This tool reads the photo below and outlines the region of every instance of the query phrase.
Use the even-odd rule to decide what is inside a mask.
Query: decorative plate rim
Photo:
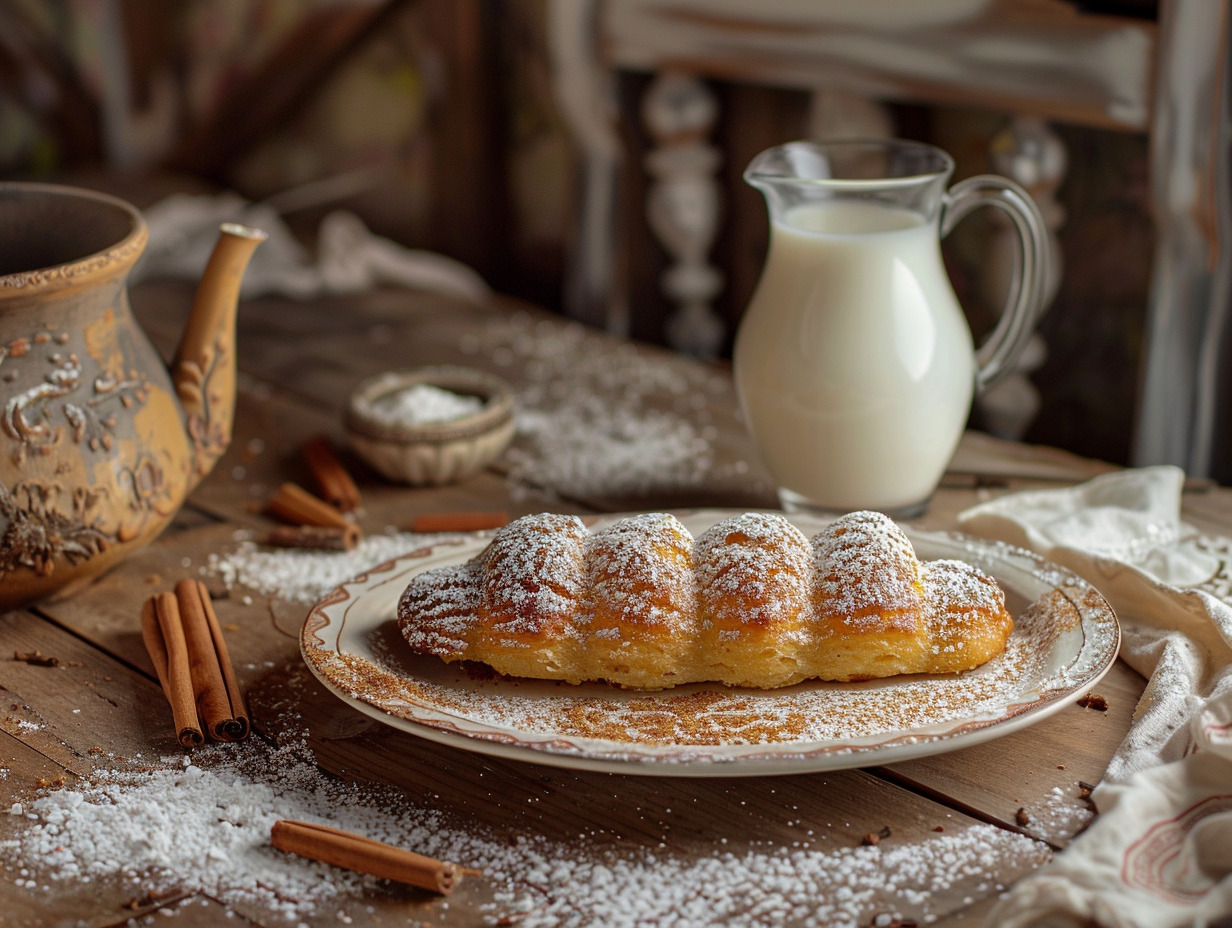
[[[1116,660],[1121,633],[1115,613],[1095,587],[1072,572],[1022,548],[952,532],[921,531],[903,527],[914,544],[955,549],[942,556],[960,556],[978,564],[1005,585],[1005,573],[1027,575],[1039,584],[1041,597],[1055,590],[1075,613],[1083,642],[1060,671],[1039,679],[1031,699],[1008,699],[991,718],[987,712],[877,734],[819,741],[723,742],[713,745],[615,741],[572,734],[544,733],[495,724],[454,712],[408,691],[391,701],[356,684],[356,670],[379,669],[366,657],[339,651],[338,643],[349,620],[373,622],[372,629],[393,618],[365,619],[360,613],[380,585],[399,579],[402,588],[418,570],[459,562],[482,550],[492,532],[443,538],[376,565],[339,585],[310,608],[301,630],[301,651],[310,670],[334,696],[356,709],[401,731],[471,751],[561,767],[639,774],[687,776],[741,776],[831,770],[890,763],[953,750],[1009,734],[1045,718],[1099,681]],[[641,698],[663,699],[695,692],[773,694],[779,691],[740,691],[717,684],[695,684],[651,694],[604,688],[613,703]],[[715,521],[744,510],[702,509],[673,512],[687,522]],[[892,690],[910,677],[851,684],[812,684],[844,692],[864,688]],[[825,524],[817,517],[784,513],[790,520],[807,525],[810,533]],[[497,690],[539,681],[491,680]],[[587,519],[599,526],[629,514],[619,513]],[[422,681],[400,676],[409,687]],[[581,687],[567,692],[583,695]]]

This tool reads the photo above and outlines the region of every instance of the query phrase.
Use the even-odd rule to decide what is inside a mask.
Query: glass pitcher
[[[738,330],[733,357],[734,376],[745,419],[777,484],[784,508],[841,512],[872,508],[905,519],[924,511],[955,449],[967,421],[973,395],[1009,372],[1040,314],[1049,255],[1043,219],[1029,195],[1009,179],[983,174],[947,188],[954,161],[942,150],[919,142],[893,141],[793,142],[762,152],[748,166],[743,178],[764,194],[770,213],[770,245],[762,276]],[[978,351],[941,260],[940,240],[970,211],[981,204],[999,207],[1012,219],[1022,245],[1006,308],[993,332]]]

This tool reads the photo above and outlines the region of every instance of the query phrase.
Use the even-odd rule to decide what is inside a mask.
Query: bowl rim
[[[453,365],[435,365],[408,369],[386,371],[369,377],[359,383],[352,392],[347,405],[344,424],[348,431],[364,439],[401,444],[429,442],[436,443],[476,438],[499,429],[514,418],[514,393],[512,387],[501,378],[481,370]],[[419,423],[398,423],[379,418],[373,412],[374,403],[386,396],[420,384],[428,384],[459,393],[482,397],[484,406],[474,414],[439,422]]]

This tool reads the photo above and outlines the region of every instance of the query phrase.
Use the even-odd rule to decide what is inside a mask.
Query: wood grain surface
[[[1068,842],[1089,816],[1080,784],[1096,784],[1125,733],[1144,682],[1120,663],[1098,688],[1109,704],[1104,713],[1074,705],[1016,734],[963,750],[888,767],[780,777],[683,779],[577,772],[490,757],[420,740],[356,713],[317,683],[299,657],[298,634],[308,606],[258,589],[228,587],[208,565],[269,522],[262,510],[266,495],[283,480],[307,480],[296,450],[305,438],[324,433],[342,446],[341,408],[348,393],[364,376],[384,369],[448,362],[486,368],[524,387],[527,375],[496,355],[467,351],[477,332],[515,316],[553,329],[567,325],[524,305],[497,299],[486,307],[458,306],[430,296],[384,292],[317,302],[251,301],[241,309],[241,387],[234,439],[225,457],[161,539],[74,596],[0,616],[0,768],[0,811],[32,800],[62,776],[65,789],[99,769],[137,758],[179,754],[167,706],[140,638],[139,613],[144,598],[192,575],[206,580],[260,739],[272,745],[303,731],[318,766],[341,781],[389,786],[408,803],[430,802],[446,821],[480,832],[627,855],[653,852],[688,860],[727,850],[809,847],[854,848],[875,834],[885,848],[908,847],[986,823],[1033,839],[1041,860]],[[652,498],[667,505],[693,506],[698,493],[588,494],[581,498],[511,484],[499,466],[461,485],[419,490],[386,483],[344,451],[364,499],[359,523],[367,534],[404,530],[420,512],[479,510],[587,512],[638,508]],[[14,924],[116,925],[164,906],[175,909],[179,925],[284,923],[255,904],[224,906],[210,898],[143,899],[131,881],[60,882],[45,892],[38,861],[23,861],[37,887],[0,877],[0,903]],[[306,924],[481,925],[496,887],[477,876],[446,900],[415,890],[384,886],[302,918]],[[726,371],[714,367],[698,373],[721,386],[703,397],[719,461],[756,460],[738,420]],[[133,299],[156,344],[167,352],[177,336],[185,288],[163,283],[141,286]],[[1001,884],[967,880],[937,891],[928,902],[940,925],[978,924]],[[1009,481],[997,488],[943,489],[921,526],[944,529],[968,504],[1025,483]],[[705,500],[714,506],[771,505],[755,463]],[[1211,529],[1232,524],[1228,493],[1216,489],[1187,499]],[[640,346],[637,356],[686,371],[694,363]],[[15,653],[37,651],[59,659],[54,668],[8,659]],[[0,841],[23,828],[24,817],[0,814]],[[1032,866],[1021,865],[1006,878],[1020,879]]]

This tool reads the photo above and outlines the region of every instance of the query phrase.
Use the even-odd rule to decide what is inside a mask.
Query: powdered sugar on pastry
[[[708,619],[714,624],[729,626],[774,624],[784,619],[807,596],[810,571],[807,537],[780,515],[750,512],[723,520],[702,534],[695,544],[697,579],[708,606]]]
[[[933,660],[929,672],[957,672],[969,666],[971,660],[1000,652],[1004,644],[999,625],[987,621],[987,616],[995,614],[999,606],[1003,608],[1004,594],[994,580],[974,566],[962,561],[945,559],[928,562],[923,567],[927,623]]]
[[[814,632],[809,597],[812,572],[808,539],[780,514],[746,513],[723,520],[701,534],[695,545],[696,576],[700,614],[699,663],[704,663],[707,677],[733,685],[783,686],[806,678],[808,672],[800,652],[810,647]]]
[[[1002,650],[1013,626],[1000,587],[977,569],[958,561],[923,566],[903,532],[881,513],[858,512],[839,518],[810,540],[778,513],[744,513],[719,522],[696,540],[673,515],[648,513],[621,519],[591,536],[576,517],[546,514],[524,517],[499,530],[488,547],[463,568],[429,570],[414,577],[398,605],[399,624],[413,649],[449,660],[476,659],[504,674],[566,681],[605,680],[630,688],[657,689],[703,680],[770,689],[813,678],[846,682],[920,672],[958,672],[978,666]],[[459,589],[472,577],[479,595]],[[468,622],[464,610],[477,601]]]
[[[693,576],[692,535],[673,515],[649,512],[621,520],[591,536],[585,550],[588,588],[586,618],[578,624],[582,644],[569,677],[604,680],[637,687],[651,674],[668,685],[690,680],[693,657],[688,643],[694,641],[697,612]]]
[[[851,627],[885,624],[912,630],[920,618],[923,595],[920,567],[910,542],[894,522],[881,513],[863,511],[850,514],[834,522],[829,529],[814,537],[814,564],[817,575],[817,606],[824,614],[834,616]]]

